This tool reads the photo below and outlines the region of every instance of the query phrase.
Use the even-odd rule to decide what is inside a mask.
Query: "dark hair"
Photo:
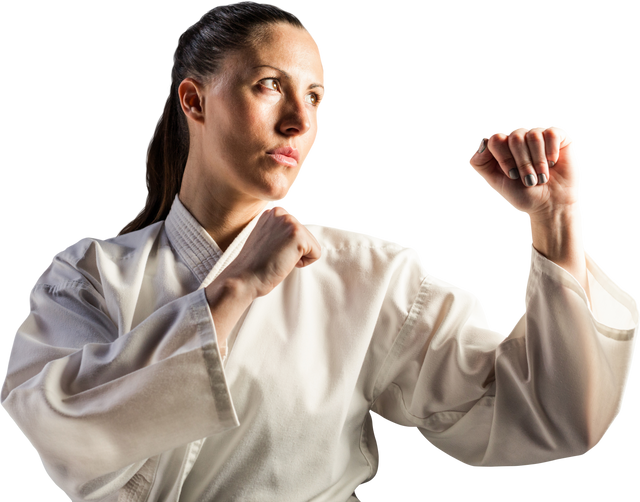
[[[242,49],[253,43],[270,24],[285,23],[304,29],[302,23],[293,15],[271,5],[248,2],[216,7],[205,14],[201,19],[182,34],[175,52],[170,93],[147,151],[147,170],[146,179],[148,194],[145,207],[138,216],[121,230],[120,235],[134,231],[166,218],[175,197],[179,192],[189,150],[189,134],[186,119],[179,103],[178,87],[185,78],[191,78],[204,83],[217,72],[223,59],[232,51]]]

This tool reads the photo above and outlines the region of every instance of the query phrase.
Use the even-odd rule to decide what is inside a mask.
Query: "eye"
[[[280,86],[280,81],[276,78],[265,78],[260,81],[263,87],[265,87],[271,91],[278,91]],[[308,94],[313,100],[309,104],[319,108],[322,106],[322,96],[316,92],[313,92]]]
[[[319,95],[315,93],[311,93],[305,96],[305,101],[309,104],[316,106],[320,103],[321,99]]]
[[[280,84],[278,80],[274,78],[268,78],[260,81],[261,85],[271,90],[275,91],[280,92]]]

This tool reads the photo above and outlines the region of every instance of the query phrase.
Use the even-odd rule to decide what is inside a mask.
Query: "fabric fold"
[[[579,283],[567,272],[533,250],[524,315],[507,337],[489,329],[475,297],[426,273],[414,251],[372,237],[319,226],[307,226],[322,247],[322,258],[308,267],[293,270],[283,282],[245,311],[229,336],[230,356],[224,360],[204,289],[238,256],[258,221],[258,214],[223,253],[177,198],[166,221],[108,240],[85,239],[56,256],[31,293],[31,313],[17,331],[1,402],[38,451],[50,476],[75,501],[195,502],[205,500],[315,501],[356,500],[354,490],[376,474],[378,455],[369,415],[372,410],[399,424],[417,427],[430,442],[459,460],[474,465],[517,465],[582,454],[599,441],[620,407],[638,321],[636,303],[587,258],[591,304]]]

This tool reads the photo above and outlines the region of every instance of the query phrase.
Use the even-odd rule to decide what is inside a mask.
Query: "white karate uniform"
[[[507,339],[487,329],[479,306],[472,296],[425,273],[411,250],[367,236],[316,226],[308,226],[322,247],[322,258],[304,269],[296,269],[269,294],[254,301],[230,334],[227,347],[217,347],[215,328],[203,289],[237,256],[258,218],[245,228],[224,253],[176,198],[167,220],[107,241],[85,239],[59,254],[32,290],[30,315],[17,332],[1,402],[38,451],[51,478],[75,501],[163,502],[246,501],[355,501],[354,489],[375,474],[378,461],[370,410],[402,425],[416,426],[429,441],[459,460],[473,465],[511,465],[541,462],[583,453],[598,442],[618,411],[639,316],[634,302],[588,259],[591,306],[581,285],[567,272],[533,250],[524,315]]]

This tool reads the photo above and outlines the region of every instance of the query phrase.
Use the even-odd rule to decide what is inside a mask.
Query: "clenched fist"
[[[564,131],[554,127],[545,130],[538,128],[529,130],[517,129],[509,135],[496,134],[482,141],[480,148],[470,161],[471,165],[483,176],[488,183],[516,208],[527,213],[532,217],[551,214],[555,210],[576,204],[578,199],[577,190],[577,170],[571,155],[571,143]]]
[[[314,236],[294,217],[282,208],[277,207],[266,211],[262,214],[239,255],[222,273],[227,277],[236,277],[244,281],[252,289],[256,297],[263,296],[267,294],[290,274],[294,267],[304,267],[314,262],[319,258],[321,253],[320,246]]]

